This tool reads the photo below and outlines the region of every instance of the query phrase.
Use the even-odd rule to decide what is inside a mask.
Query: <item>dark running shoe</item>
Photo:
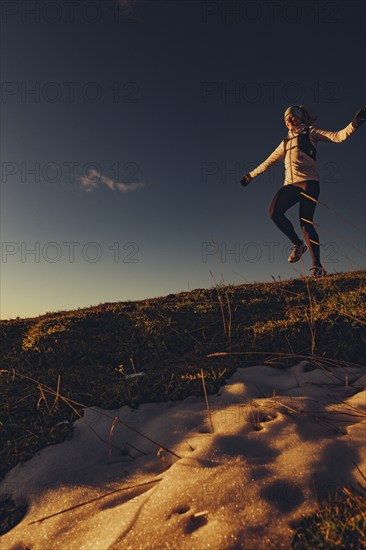
[[[288,262],[293,263],[298,262],[303,254],[307,251],[307,246],[303,243],[299,244],[301,245],[294,245],[294,246],[288,258]]]
[[[325,269],[321,266],[314,266],[310,269],[311,275],[311,277],[322,277],[327,275],[327,273]]]

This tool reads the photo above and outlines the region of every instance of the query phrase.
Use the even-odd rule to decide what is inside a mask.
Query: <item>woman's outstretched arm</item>
[[[317,128],[311,127],[311,137],[318,141],[323,141],[337,143],[341,143],[347,139],[365,122],[366,118],[366,109],[364,107],[358,111],[353,119],[346,127],[341,130],[335,132]]]
[[[284,145],[283,140],[280,144],[272,153],[267,159],[256,168],[249,172],[251,178],[256,177],[261,174],[267,170],[275,163],[284,157]]]

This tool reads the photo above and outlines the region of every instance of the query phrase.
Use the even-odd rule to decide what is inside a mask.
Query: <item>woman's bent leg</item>
[[[305,197],[304,195],[300,195],[300,210],[299,208],[300,223],[304,236],[306,242],[311,253],[313,266],[321,266],[320,257],[320,252],[319,237],[317,232],[313,223],[313,219],[316,206],[317,203],[309,198]],[[319,195],[319,182],[312,180],[306,183],[304,193],[317,200]]]
[[[299,245],[303,242],[296,233],[292,224],[284,214],[287,210],[299,201],[301,196],[300,193],[301,189],[291,185],[285,185],[275,194],[270,207],[270,217],[275,224],[289,239],[294,245]]]

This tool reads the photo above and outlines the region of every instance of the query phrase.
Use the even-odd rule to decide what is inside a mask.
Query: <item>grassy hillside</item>
[[[366,333],[366,273],[362,271],[330,276],[318,280],[302,279],[235,286],[218,286],[212,289],[198,290],[148,300],[110,303],[88,308],[46,314],[38,317],[1,322],[0,407],[1,448],[0,478],[19,461],[27,460],[45,445],[61,441],[70,433],[72,424],[84,406],[96,405],[111,409],[127,404],[134,407],[143,402],[181,399],[190,395],[202,395],[200,368],[204,369],[207,392],[216,392],[236,367],[264,363],[285,367],[307,356],[314,363],[331,365],[340,360],[365,365]],[[214,355],[228,351],[230,355]],[[143,376],[130,376],[142,372]]]
[[[353,272],[327,277],[319,280],[299,279],[280,282],[218,287],[134,302],[109,303],[89,308],[47,314],[34,318],[0,322],[1,337],[0,418],[5,445],[1,452],[1,476],[20,460],[28,459],[37,450],[46,444],[58,441],[68,429],[67,421],[71,423],[77,416],[63,401],[39,390],[39,382],[82,404],[114,408],[125,404],[136,405],[142,402],[172,400],[202,393],[199,370],[204,367],[208,391],[215,392],[237,366],[277,361],[280,369],[287,361],[296,362],[296,354],[365,364],[366,337],[365,322],[366,272]],[[219,357],[206,357],[211,354],[226,351],[241,354]],[[130,377],[134,372],[145,372],[143,377]],[[276,357],[279,352],[288,358]]]

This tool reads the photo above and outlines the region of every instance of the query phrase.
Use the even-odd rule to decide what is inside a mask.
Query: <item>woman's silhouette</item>
[[[320,261],[319,238],[313,222],[313,218],[319,194],[319,176],[316,164],[317,142],[322,141],[338,143],[343,142],[355,132],[358,127],[366,121],[366,108],[359,109],[352,121],[344,129],[334,132],[317,128],[312,125],[317,117],[312,116],[303,105],[296,105],[288,108],[284,114],[285,123],[288,129],[288,135],[265,161],[252,171],[242,176],[241,185],[245,188],[252,179],[265,171],[276,162],[284,157],[285,169],[285,178],[284,185],[276,193],[270,207],[270,217],[280,230],[287,236],[294,246],[288,258],[289,263],[297,262],[309,247],[312,258],[311,276],[320,277],[327,274]],[[292,224],[285,215],[285,211],[299,202],[299,212],[300,224],[306,243],[297,235]]]

